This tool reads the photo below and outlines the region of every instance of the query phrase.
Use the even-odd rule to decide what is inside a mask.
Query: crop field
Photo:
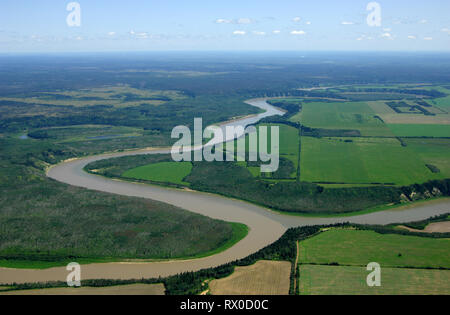
[[[122,174],[123,177],[164,183],[165,182],[183,185],[190,185],[182,180],[191,172],[192,168],[192,164],[189,162],[160,162],[162,163],[151,164],[144,166],[139,167],[129,170]]]
[[[184,95],[175,91],[156,91],[142,90],[122,85],[99,88],[95,88],[70,91],[46,92],[36,93],[36,95],[25,97],[1,97],[0,101],[7,101],[20,102],[32,104],[38,104],[64,106],[73,106],[77,107],[94,106],[102,106],[127,107],[138,106],[142,103],[150,104],[155,106],[160,105],[172,100],[182,99]]]
[[[427,295],[448,294],[450,291],[450,270],[432,270],[418,269],[396,268],[382,268],[381,273],[381,287],[369,287],[366,282],[366,278],[368,274],[365,267],[337,266],[309,265],[302,265],[300,268],[300,294],[305,295]]]
[[[69,288],[54,288],[44,289],[24,290],[0,292],[0,295],[165,295],[165,289],[163,284],[133,284],[131,285],[124,285],[105,287],[91,287]]]
[[[287,295],[289,292],[290,281],[291,263],[283,261],[257,261],[254,265],[243,267],[236,267],[234,273],[230,276],[224,279],[214,280],[209,283],[210,293],[213,295]]]
[[[401,146],[400,142],[394,138],[320,138],[302,137],[301,170],[301,179],[308,182],[352,184],[365,184],[378,183],[404,185],[423,182],[433,179],[443,178],[443,174],[434,174],[427,168],[425,163],[418,154],[406,147]]]
[[[446,178],[450,178],[450,139],[422,139],[419,138],[415,139],[408,139],[404,140],[407,145],[409,149],[419,156],[425,163],[430,164],[436,167],[441,175]]]
[[[450,250],[450,239],[437,239],[414,236],[408,236],[393,234],[381,234],[371,231],[365,231],[345,229],[332,229],[306,240],[300,242],[300,253],[299,262],[302,264],[335,264],[351,266],[365,266],[370,262],[377,262],[383,267],[393,267],[438,268],[442,267],[446,268],[450,268],[450,257],[448,253]]]
[[[448,124],[388,124],[389,127],[396,136],[405,137],[443,137],[450,138],[450,119]]]
[[[303,104],[303,110],[299,116],[294,116],[296,119],[300,118],[301,123],[309,127],[329,129],[351,129],[360,130],[362,135],[367,136],[392,136],[392,132],[378,119],[374,117],[376,114],[366,102],[338,102],[334,103],[320,102],[316,102],[312,103],[307,103]]]

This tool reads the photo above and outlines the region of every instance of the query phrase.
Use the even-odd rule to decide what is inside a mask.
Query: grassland
[[[329,102],[315,102],[313,103],[304,103],[302,111],[299,115],[291,118],[291,121],[298,121],[307,126],[313,128],[336,129],[352,129],[359,130],[363,136],[392,136],[392,132],[379,120],[374,117],[377,114],[368,106],[366,102],[339,102],[335,103]]]
[[[26,97],[0,97],[0,101],[21,102],[31,104],[36,104],[62,106],[84,107],[89,106],[111,106],[120,108],[138,106],[144,103],[157,106],[165,103],[171,100],[179,100],[185,97],[180,93],[176,91],[146,90],[133,88],[126,85],[111,86],[70,91],[56,91],[36,93],[35,95]]]
[[[363,267],[339,266],[306,265],[302,265],[300,269],[300,294],[305,295],[434,295],[449,294],[450,290],[450,270],[434,270],[395,268],[382,268],[381,275],[381,287],[369,287],[366,283],[366,278],[369,272]]]
[[[122,174],[122,177],[127,178],[137,179],[150,181],[155,182],[167,182],[176,184],[185,185],[189,186],[189,183],[182,181],[188,175],[189,175],[192,169],[192,164],[189,162],[160,162],[162,163],[151,164],[144,166],[139,167],[129,170]]]
[[[300,242],[300,255],[299,262],[302,264],[336,264],[350,266],[365,266],[370,262],[377,262],[383,267],[446,268],[450,268],[450,257],[448,253],[450,249],[450,239],[437,239],[414,236],[408,236],[392,234],[381,234],[371,231],[365,231],[346,229],[331,229],[312,238]]]
[[[441,137],[450,138],[450,124],[389,124],[388,126],[396,136],[405,137],[434,137],[438,138]]]
[[[446,174],[434,174],[426,167],[426,163],[418,153],[411,148],[402,146],[400,142],[394,138],[319,138],[302,137],[301,176],[302,181],[324,183],[361,184],[382,183],[386,184],[405,185],[416,183],[422,183],[432,179],[444,179]],[[445,161],[448,156],[448,150],[436,148],[435,154]]]
[[[289,292],[289,287],[290,283],[289,279],[291,270],[291,263],[283,261],[263,261],[261,260],[250,266],[242,267],[236,267],[234,273],[226,278],[211,281],[209,285],[211,295],[287,295]]]
[[[395,234],[379,233],[369,230],[360,230],[349,228],[332,228],[324,230],[317,235],[300,242],[299,260],[300,268],[300,295],[363,295],[367,294],[374,295],[397,294],[401,295],[416,294],[450,294],[450,258],[448,254],[450,247],[450,238],[434,238]],[[381,287],[369,287],[366,282],[366,278],[369,273],[366,269],[366,265],[371,262],[377,262],[381,267]]]

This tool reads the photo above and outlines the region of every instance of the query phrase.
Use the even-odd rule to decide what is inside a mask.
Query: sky
[[[0,53],[33,52],[90,52],[113,51],[247,51],[251,50],[264,51],[450,51],[450,1],[446,0],[337,0],[146,0],[81,0],[77,1],[63,0],[0,0]]]

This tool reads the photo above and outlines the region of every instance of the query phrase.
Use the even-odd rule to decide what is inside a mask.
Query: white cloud
[[[417,39],[417,37],[413,35],[409,35],[407,38],[411,40],[413,40]]]
[[[116,32],[109,32],[108,34],[109,36],[113,36],[116,35]]]
[[[424,40],[429,41],[433,40],[433,38],[431,37],[424,37]]]
[[[251,24],[252,22],[253,21],[249,18],[239,18],[236,22],[236,24]]]
[[[386,32],[390,32],[393,30],[390,28],[384,28],[383,31]]]
[[[246,35],[246,32],[241,30],[237,30],[233,32],[233,35]]]
[[[267,34],[265,32],[261,31],[253,31],[253,34],[260,36],[264,36]]]
[[[300,17],[296,17],[292,19],[292,21],[297,23],[301,21],[301,18]]]
[[[305,35],[306,33],[305,31],[301,30],[294,30],[289,34],[294,35]]]
[[[353,25],[356,23],[348,21],[343,21],[342,23],[341,21],[341,25]]]
[[[426,24],[428,21],[425,19],[423,19],[419,21],[419,24]]]
[[[393,37],[391,33],[387,32],[384,33],[380,35],[382,36],[380,37],[388,39],[393,39]]]
[[[442,28],[441,31],[445,33],[448,33],[450,36],[450,29],[448,28]]]
[[[306,25],[311,25],[311,23],[312,22],[308,21],[307,20]]]
[[[231,20],[223,19],[216,19],[215,23],[220,24],[229,24],[233,22]]]
[[[279,34],[282,32],[279,30],[275,30],[271,33],[275,34]]]

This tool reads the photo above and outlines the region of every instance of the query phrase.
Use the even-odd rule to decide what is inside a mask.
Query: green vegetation
[[[46,268],[63,264],[75,260],[87,263],[139,258],[144,259],[168,259],[194,257],[216,252],[226,248],[243,236],[242,231],[231,224],[194,214],[166,204],[149,200],[125,197],[77,188],[56,182],[47,178],[44,173],[46,166],[78,154],[63,145],[54,143],[50,140],[20,140],[16,138],[0,138],[0,227],[0,266]]]
[[[376,114],[365,102],[341,102],[337,103],[323,102],[315,102],[313,103],[307,103],[303,104],[303,108],[298,120],[297,121],[309,127],[315,128],[334,129],[355,129],[360,131],[363,136],[392,136],[392,134],[388,128],[380,121],[374,117]]]
[[[412,151],[410,147],[405,147],[395,138],[319,138],[303,137],[301,163],[302,175],[301,179],[304,181],[320,183],[363,184],[373,184],[380,183],[390,185],[406,185],[425,182],[434,179],[447,178],[442,174],[433,174],[426,166],[420,155]],[[441,158],[448,156],[442,147],[440,148]]]
[[[192,168],[192,164],[189,162],[160,162],[162,163],[151,164],[144,166],[139,167],[129,170],[122,174],[123,177],[128,178],[146,180],[154,182],[166,182],[183,185],[189,185],[189,183],[184,182],[183,179],[191,172]]]
[[[99,287],[139,283],[164,283],[167,295],[198,294],[206,290],[208,280],[225,278],[233,273],[236,266],[249,266],[260,260],[288,261],[292,263],[290,294],[441,294],[447,294],[449,289],[448,284],[449,271],[427,266],[421,269],[415,266],[408,268],[394,268],[382,266],[382,288],[367,288],[366,279],[368,273],[365,269],[367,259],[359,249],[360,247],[367,248],[371,245],[374,253],[380,248],[376,247],[387,240],[394,239],[397,245],[401,246],[405,241],[407,251],[401,251],[410,256],[407,261],[423,263],[432,261],[424,256],[430,252],[437,254],[439,245],[448,244],[450,234],[438,234],[420,235],[403,230],[399,231],[393,226],[366,226],[350,224],[338,224],[331,226],[311,226],[289,229],[278,241],[243,259],[214,268],[205,269],[197,272],[189,272],[161,279],[109,280],[88,280],[82,281],[82,286]],[[340,258],[348,254],[350,258],[359,263],[351,266],[342,266],[332,262],[331,265],[304,264],[300,260],[298,266],[300,281],[294,289],[295,265],[297,253],[297,243],[313,242],[330,232],[348,232],[363,233],[351,242],[346,242],[345,252],[339,252]],[[6,290],[14,290],[59,287],[67,286],[64,282],[54,283],[24,284],[11,286]],[[336,252],[333,248],[342,241],[342,236],[337,239],[328,238],[328,242],[318,242],[317,245],[322,246],[331,255]],[[443,262],[449,268],[448,259],[440,256],[439,261]],[[389,257],[388,252],[383,252],[384,261]],[[398,257],[399,252],[394,248],[394,255]],[[425,247],[431,244],[431,250]],[[418,248],[413,248],[416,241]],[[416,287],[417,282],[422,285]],[[399,276],[395,277],[396,272]]]
[[[450,124],[443,125],[439,124],[389,124],[388,126],[396,136],[405,137],[419,137],[417,138],[426,137],[441,137],[450,138]]]
[[[323,265],[334,264],[352,266],[365,266],[370,262],[376,262],[385,267],[404,267],[427,268],[446,268],[450,269],[450,259],[448,252],[450,249],[450,239],[436,239],[414,236],[410,236],[390,234],[379,234],[373,231],[363,231],[347,229],[332,229],[300,243],[300,254],[299,261],[303,264],[319,264]]]
[[[300,268],[300,294],[305,295],[413,295],[448,294],[450,291],[450,270],[433,270],[397,268],[382,268],[382,274],[381,287],[369,287],[366,282],[366,278],[368,274],[365,267],[337,266],[309,265],[302,265]]]

